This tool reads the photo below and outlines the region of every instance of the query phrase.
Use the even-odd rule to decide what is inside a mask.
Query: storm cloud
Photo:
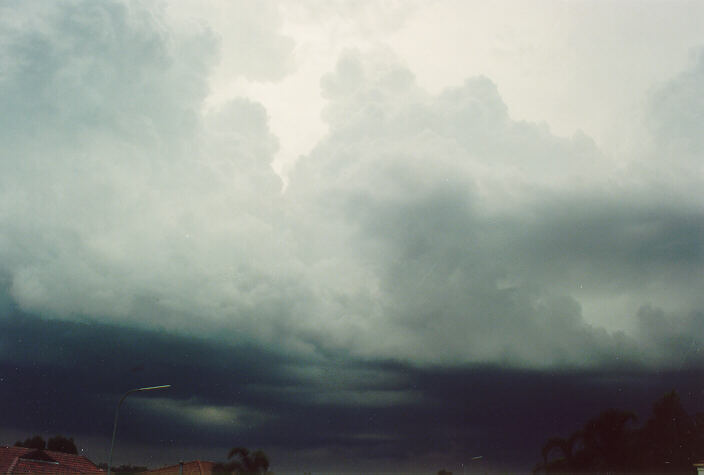
[[[704,365],[704,211],[702,207],[702,53],[694,54],[689,66],[651,89],[631,127],[637,145],[620,155],[601,146],[583,130],[566,137],[553,132],[548,124],[515,119],[493,78],[479,75],[434,92],[422,85],[408,62],[388,45],[343,48],[327,71],[317,77],[325,132],[308,152],[274,171],[281,144],[254,84],[282,85],[305,68],[294,29],[283,27],[286,10],[269,1],[260,10],[241,5],[205,8],[213,24],[192,21],[196,8],[114,1],[65,1],[48,6],[7,1],[0,9],[0,310],[3,383],[16,389],[4,427],[80,432],[98,438],[109,422],[112,399],[126,385],[154,384],[154,377],[182,384],[165,398],[140,399],[133,410],[170,434],[181,434],[180,451],[194,428],[205,442],[239,434],[280,454],[294,468],[297,456],[330,468],[341,457],[377,447],[386,467],[417,454],[429,466],[442,463],[442,445],[454,439],[457,464],[469,446],[495,454],[515,450],[512,461],[526,462],[534,449],[515,440],[503,449],[497,448],[510,420],[525,418],[524,425],[544,424],[527,407],[551,383],[575,397],[574,384],[586,384],[596,399],[560,420],[584,416],[615,394],[599,385],[604,374],[624,382],[631,396],[655,373],[664,375],[650,386],[649,396],[674,381],[686,386]],[[53,390],[65,379],[81,380],[81,406],[105,419],[92,428],[58,415],[75,397]],[[473,386],[498,395],[512,384],[523,387],[526,397],[495,408],[498,420],[481,422]],[[374,27],[397,31],[410,11],[395,6],[392,22]],[[52,403],[29,411],[26,404],[49,390]],[[255,92],[224,98],[224,83]],[[496,431],[485,440],[471,430],[474,424]],[[124,429],[134,445],[144,441],[138,429]],[[244,11],[227,32],[227,12]],[[566,429],[547,423],[539,433]],[[409,407],[419,419],[403,421]]]

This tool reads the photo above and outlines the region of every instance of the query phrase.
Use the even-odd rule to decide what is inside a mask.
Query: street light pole
[[[112,461],[112,457],[116,433],[119,410],[121,405],[126,398],[131,394],[135,392],[147,391],[152,390],[161,389],[165,389],[171,387],[171,385],[161,385],[157,386],[138,388],[130,390],[123,395],[118,404],[115,413],[111,445],[110,450],[109,458],[107,475],[110,475],[111,471]]]
[[[471,457],[471,462],[475,461],[479,461],[484,458],[483,457],[482,455],[478,455],[480,456],[475,456]],[[465,465],[466,464],[462,463],[463,473],[463,475],[467,474],[466,473],[465,469],[466,469]]]

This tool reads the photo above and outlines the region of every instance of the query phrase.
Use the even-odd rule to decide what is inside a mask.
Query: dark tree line
[[[652,414],[642,427],[635,427],[636,417],[632,412],[610,409],[587,421],[584,426],[567,437],[555,437],[548,439],[542,448],[542,460],[535,466],[534,473],[577,473],[581,472],[604,473],[632,472],[679,473],[694,473],[694,463],[704,458],[704,412],[691,416],[685,411],[676,392],[672,391],[661,398],[653,405]]]
[[[74,442],[73,438],[68,438],[61,435],[57,435],[49,439],[48,444],[39,434],[21,441],[15,442],[14,446],[19,447],[23,447],[44,450],[44,449],[72,454],[77,454],[77,448]]]

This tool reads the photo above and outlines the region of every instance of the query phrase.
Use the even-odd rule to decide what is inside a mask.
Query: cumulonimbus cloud
[[[248,341],[296,352],[341,351],[360,358],[410,361],[418,365],[492,363],[524,367],[599,366],[627,361],[658,365],[672,363],[662,348],[679,340],[651,338],[642,327],[661,320],[637,309],[646,303],[669,310],[660,317],[683,323],[677,332],[687,332],[699,314],[704,215],[673,193],[665,200],[652,195],[653,190],[675,190],[679,174],[664,183],[653,175],[625,176],[586,135],[558,139],[545,126],[513,120],[490,78],[469,78],[463,85],[432,96],[417,85],[411,71],[387,51],[347,52],[322,82],[329,133],[292,171],[285,193],[270,165],[277,147],[262,106],[243,98],[203,112],[209,75],[216,62],[217,40],[206,30],[186,33],[170,29],[136,4],[73,2],[53,7],[30,21],[6,20],[0,47],[4,68],[0,74],[0,105],[3,110],[0,191],[0,258],[8,294],[23,310],[53,318],[85,317],[204,335],[233,342]],[[673,104],[667,117],[686,119],[701,112],[695,102],[671,101],[665,88],[657,100]],[[602,329],[604,318],[623,319],[632,331],[618,332]],[[672,86],[678,97],[696,92],[695,83],[684,78]],[[583,310],[599,301],[622,303],[604,308],[611,316],[596,316]],[[686,152],[695,157],[702,152],[693,134]],[[663,131],[659,148],[669,138]]]

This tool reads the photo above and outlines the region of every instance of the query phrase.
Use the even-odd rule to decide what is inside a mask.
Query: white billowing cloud
[[[702,82],[704,78],[704,50],[700,50],[694,61],[694,65],[654,90],[646,104],[647,115],[644,122],[653,160],[657,169],[661,173],[666,171],[670,178],[684,178],[690,175],[694,182],[692,188],[686,191],[694,191],[698,197],[702,196],[696,190],[704,174],[702,159],[704,155],[704,129],[702,125],[704,117],[704,100],[701,96]]]
[[[653,85],[668,80],[674,72],[687,67],[692,49],[704,45],[704,34],[699,26],[704,20],[704,6],[698,2],[680,1],[565,2],[552,0],[528,2],[505,0],[486,2],[470,0],[445,0],[436,2],[426,2],[406,22],[404,26],[389,36],[388,42],[411,66],[420,84],[434,92],[459,84],[467,77],[482,74],[489,76],[497,85],[514,118],[539,122],[544,120],[558,136],[569,136],[581,128],[599,143],[620,146],[638,104]]]
[[[211,80],[216,87],[241,78],[256,81],[278,81],[294,68],[291,55],[294,47],[293,39],[280,33],[282,21],[277,2],[270,0],[259,1],[255,9],[246,0],[230,1],[215,0],[197,1],[187,0],[166,4],[164,9],[168,20],[184,27],[205,23],[218,37],[222,52]]]
[[[694,168],[699,148],[695,124],[675,104],[696,115],[698,83],[684,74],[652,99],[673,105],[669,110],[655,105],[650,121],[686,119],[690,133],[682,168],[667,179],[650,167],[628,176],[584,134],[559,139],[544,125],[513,120],[492,79],[472,76],[461,85],[432,94],[418,84],[414,74],[389,48],[347,51],[321,82],[328,132],[291,172],[286,192],[271,166],[279,146],[263,106],[243,97],[206,103],[230,41],[187,21],[185,10],[164,13],[173,23],[133,2],[66,2],[41,11],[17,9],[5,17],[1,35],[0,106],[10,113],[0,116],[0,273],[14,301],[26,311],[59,318],[87,317],[201,335],[233,342],[246,341],[299,352],[342,352],[359,358],[401,360],[419,364],[495,363],[526,367],[593,366],[638,359],[648,364],[674,364],[663,349],[679,344],[679,336],[699,320],[704,217],[676,191],[678,177]],[[260,18],[250,9],[244,21],[266,40],[266,64],[244,62],[228,74],[270,81],[286,76],[290,44],[278,32],[277,10],[269,4]],[[320,398],[381,404],[415,400],[418,395],[398,387],[364,390],[322,387]],[[649,331],[663,321],[676,322],[671,338],[657,339]],[[663,129],[653,149],[664,150],[673,139]],[[668,190],[668,199],[653,195],[653,190]]]
[[[554,138],[541,127],[511,121],[491,81],[482,77],[470,80],[461,88],[433,97],[418,89],[409,70],[383,56],[367,61],[352,52],[341,60],[335,73],[323,79],[324,94],[331,99],[326,114],[332,133],[295,169],[287,195],[320,216],[311,235],[334,236],[333,243],[313,247],[326,253],[307,267],[324,274],[332,269],[342,276],[331,279],[313,278],[320,294],[335,296],[338,305],[326,310],[335,316],[326,322],[321,341],[333,334],[354,353],[439,362],[517,360],[542,365],[560,358],[566,363],[587,362],[594,343],[607,347],[612,344],[579,322],[579,307],[568,299],[546,299],[522,288],[498,288],[498,283],[510,269],[502,259],[501,241],[513,223],[500,223],[509,217],[494,209],[497,201],[502,209],[531,198],[535,186],[562,191],[602,159],[592,143],[578,136],[573,142]],[[554,335],[544,335],[552,320],[565,322],[564,342],[545,344]],[[599,348],[599,353],[609,353],[609,348]]]
[[[648,182],[635,185],[588,138],[578,134],[569,141],[552,136],[544,127],[511,120],[492,82],[485,78],[469,79],[463,86],[431,96],[418,87],[408,69],[382,54],[368,58],[353,51],[341,59],[336,72],[323,79],[323,91],[330,103],[325,112],[331,132],[292,174],[288,195],[319,216],[313,236],[335,236],[333,242],[314,247],[326,254],[308,268],[333,269],[347,278],[313,279],[321,294],[335,295],[339,305],[328,310],[338,318],[328,321],[319,339],[342,344],[360,355],[395,357],[425,362],[500,361],[533,366],[598,364],[635,356],[635,341],[621,334],[607,334],[600,326],[633,330],[641,321],[634,319],[639,307],[653,299],[683,312],[702,307],[697,289],[702,280],[696,272],[701,262],[702,212],[648,195]],[[583,314],[580,300],[604,315]],[[674,190],[678,183],[671,181],[665,185]],[[615,300],[617,305],[594,305]],[[617,302],[625,294],[629,302]]]
[[[397,30],[417,7],[416,1],[382,2],[366,0],[353,2],[308,0],[299,2],[265,2],[253,9],[247,7],[247,2],[206,2],[205,9],[200,1],[184,6],[182,2],[172,5],[170,11],[186,16],[191,22],[193,18],[202,18],[222,40],[224,53],[219,65],[210,77],[211,92],[205,104],[216,105],[235,97],[244,95],[262,103],[270,114],[270,127],[280,140],[280,146],[273,165],[284,177],[297,158],[309,152],[326,131],[325,125],[319,118],[324,104],[319,88],[320,76],[334,67],[341,50],[351,45],[368,44],[384,40],[390,32]],[[248,63],[240,59],[244,45],[250,45],[245,54],[258,57],[274,68],[282,67],[279,76],[258,77],[251,74],[238,74],[239,68]],[[267,46],[273,43],[284,43],[291,47],[285,51],[291,54],[285,58]],[[263,17],[269,30],[263,30],[254,35],[247,33],[247,39],[241,39],[238,30],[247,31],[256,26],[263,26]],[[256,37],[265,34],[269,40],[261,41]],[[253,11],[259,19],[251,21]],[[250,25],[242,29],[241,20]]]

